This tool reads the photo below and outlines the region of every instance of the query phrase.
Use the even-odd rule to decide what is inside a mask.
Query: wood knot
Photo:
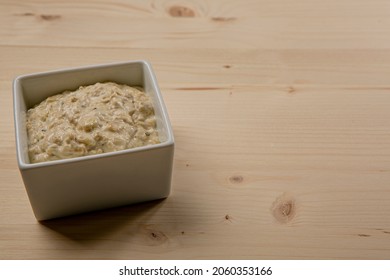
[[[211,20],[217,22],[229,22],[234,21],[237,19],[234,17],[212,17]]]
[[[223,69],[224,68],[228,69],[232,67],[231,65],[223,65]]]
[[[168,13],[173,17],[187,17],[185,18],[195,17],[195,11],[190,8],[183,6],[172,6],[171,8],[170,6]]]
[[[274,216],[277,221],[284,224],[290,222],[294,217],[296,213],[296,208],[295,201],[293,198],[289,197],[285,194],[276,199],[273,204],[272,209],[273,216]]]
[[[287,89],[287,93],[290,94],[295,94],[296,90],[293,86],[289,86]]]
[[[24,12],[26,13],[14,14],[16,16],[33,17],[37,18],[35,19],[40,19],[46,21],[52,21],[61,19],[61,15],[55,14],[37,14],[30,12]]]
[[[34,16],[35,14],[31,12],[26,12],[25,13],[17,14],[14,15],[18,16]]]
[[[157,246],[162,244],[168,241],[168,237],[162,232],[158,230],[154,229],[146,228],[144,229],[144,233],[146,236],[147,244],[153,246]]]
[[[226,222],[227,221],[232,222],[233,219],[230,215],[226,214],[224,218]]]
[[[369,237],[372,235],[364,234],[356,234],[360,237]]]
[[[52,21],[57,20],[61,18],[61,15],[55,15],[45,14],[41,14],[40,17],[43,20],[48,21]]]
[[[238,184],[243,182],[244,180],[243,176],[239,175],[233,175],[235,176],[231,176],[229,179],[230,182],[234,184]]]

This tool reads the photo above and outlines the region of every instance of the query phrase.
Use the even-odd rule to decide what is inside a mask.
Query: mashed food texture
[[[34,163],[110,152],[159,143],[154,111],[150,97],[138,88],[107,82],[81,87],[74,91],[66,91],[62,93],[48,98],[27,112],[26,126],[27,126],[30,162]]]

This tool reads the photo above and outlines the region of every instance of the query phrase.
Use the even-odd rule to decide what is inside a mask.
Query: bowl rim
[[[73,164],[74,163],[119,156],[127,154],[139,153],[151,150],[160,149],[173,145],[174,145],[174,138],[170,120],[161,92],[157,83],[157,80],[151,65],[147,60],[129,60],[127,61],[115,62],[90,65],[75,67],[63,68],[49,71],[20,75],[14,78],[13,83],[13,107],[15,134],[17,160],[20,171],[21,170],[40,168],[57,165]],[[17,85],[22,79],[41,77],[47,75],[52,75],[69,72],[103,68],[121,66],[129,64],[143,64],[150,75],[152,84],[155,90],[158,103],[157,105],[160,106],[162,118],[164,124],[166,128],[167,138],[164,142],[156,144],[116,151],[93,155],[88,155],[79,157],[55,160],[36,163],[28,163],[22,160],[22,155],[19,130],[21,129],[20,116],[18,107],[19,101]]]

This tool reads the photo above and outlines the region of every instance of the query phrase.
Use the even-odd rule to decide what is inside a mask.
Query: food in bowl
[[[28,110],[26,120],[28,139],[28,152],[31,163],[35,163],[104,153],[160,143],[156,125],[155,113],[151,99],[141,88],[110,82],[106,82],[80,87],[74,91],[68,91],[49,97],[36,106]]]
[[[24,75],[16,77],[13,84],[13,93],[17,160],[19,169],[35,216],[39,221],[62,217],[71,215],[164,198],[170,194],[174,151],[174,139],[173,132],[166,107],[151,65],[146,61],[140,60],[85,66]],[[60,93],[70,89],[76,89],[81,85],[91,85],[104,81],[110,81],[120,84],[140,86],[152,100],[158,134],[160,143],[112,152],[66,159],[32,163],[28,154],[28,138],[26,126],[27,111],[55,93]]]

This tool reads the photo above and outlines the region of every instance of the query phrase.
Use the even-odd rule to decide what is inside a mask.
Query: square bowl
[[[168,197],[170,192],[174,147],[174,140],[171,126],[166,109],[151,66],[147,61],[128,61],[126,62],[88,66],[20,76],[15,79],[13,85],[14,115],[16,139],[17,161],[30,202],[37,220],[44,220],[135,203]],[[75,90],[80,86],[88,85],[107,81],[134,86],[141,86],[151,98],[154,108],[160,143],[119,151],[73,158],[37,163],[30,163],[28,152],[28,140],[26,126],[26,111],[49,97],[67,90]]]

